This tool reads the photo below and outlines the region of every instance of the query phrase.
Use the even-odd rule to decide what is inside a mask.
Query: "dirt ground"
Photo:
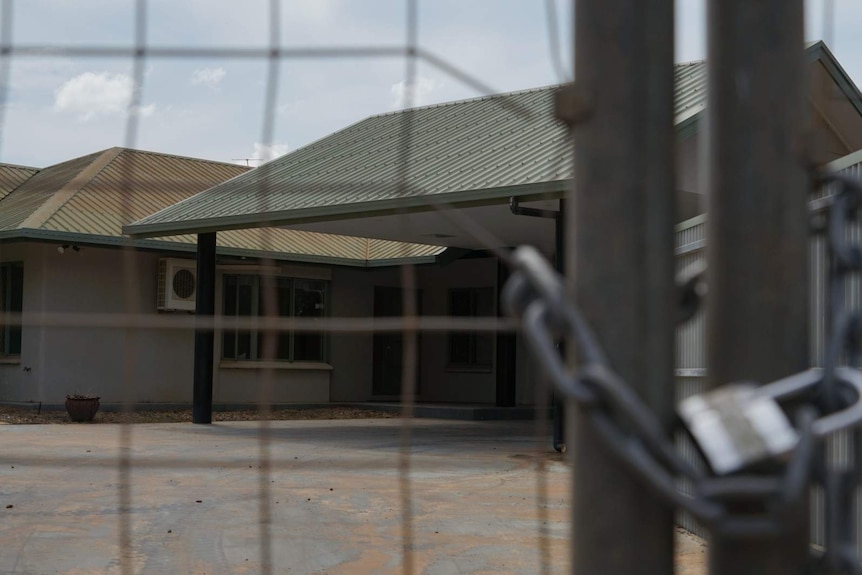
[[[675,575],[706,575],[707,571],[706,562],[706,557],[707,546],[705,541],[683,529],[679,528],[677,530],[676,542]]]
[[[257,410],[245,410],[213,411],[214,422],[271,420],[323,420],[392,418],[397,416],[390,413],[365,409],[346,407],[328,407],[311,409],[278,409],[265,414]],[[181,410],[146,410],[124,413],[125,412],[100,410],[91,423],[167,423],[192,422],[191,409]],[[36,405],[32,407],[0,406],[0,424],[72,424],[66,412],[61,409],[38,409]]]
[[[342,407],[330,407],[313,409],[279,409],[265,415],[270,420],[337,420],[394,418],[393,414],[365,409]],[[706,575],[706,545],[703,540],[679,528],[676,535],[675,575]],[[100,411],[92,423],[170,423],[191,421],[191,410],[147,410],[138,412],[126,413],[111,411]],[[40,411],[35,407],[22,407],[0,406],[0,425],[41,424],[71,424],[70,420],[64,410],[53,409]],[[254,421],[262,419],[264,415],[256,410],[236,410],[234,411],[215,411],[212,418],[217,422],[231,422]],[[562,481],[557,487],[565,491],[568,481]],[[79,424],[85,426],[91,424]]]

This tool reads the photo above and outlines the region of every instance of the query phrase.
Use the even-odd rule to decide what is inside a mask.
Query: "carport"
[[[373,116],[124,228],[133,237],[198,234],[198,315],[214,314],[215,236],[221,230],[281,226],[293,229],[447,246],[440,258],[444,260],[526,244],[534,245],[551,258],[558,252],[553,221],[516,215],[511,208],[513,198],[526,210],[557,211],[573,171],[565,128],[555,117],[557,87],[552,86]],[[816,119],[812,158],[821,164],[862,148],[862,97],[823,43],[814,43],[805,50],[817,88],[808,98]],[[677,128],[677,222],[701,213],[697,131],[706,106],[706,63],[694,62],[675,66],[675,124]],[[213,353],[213,333],[201,330],[196,335],[195,378],[195,421],[208,423],[211,406]],[[510,405],[517,367],[511,363],[515,354],[499,352],[515,345],[502,334],[497,339],[497,404]],[[506,271],[499,266],[495,285],[502,286]]]

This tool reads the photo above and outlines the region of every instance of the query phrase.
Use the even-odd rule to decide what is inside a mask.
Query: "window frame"
[[[493,371],[496,348],[493,334],[475,331],[461,331],[457,332],[448,332],[446,340],[446,371],[489,373]],[[447,312],[450,317],[495,317],[496,313],[495,300],[495,288],[482,286],[484,287],[467,287],[449,288],[447,295]],[[453,348],[456,338],[467,341],[467,361],[453,360]],[[455,314],[455,305],[454,298],[460,294],[466,294],[469,299],[468,314]],[[487,361],[481,361],[480,345],[483,339],[489,350]],[[478,299],[483,296],[488,297],[486,313],[480,313],[482,306]]]
[[[327,318],[330,312],[331,282],[327,279],[299,277],[292,275],[238,272],[230,271],[222,274],[221,283],[221,317],[263,317],[261,293],[265,279],[273,282],[277,289],[281,289],[280,282],[286,282],[289,290],[289,300],[287,314],[279,312],[278,317],[296,317],[297,306],[296,297],[298,284],[305,282],[321,284],[323,310],[319,318]],[[320,357],[315,359],[296,359],[296,344],[299,333],[294,330],[288,330],[287,357],[278,357],[279,348],[276,344],[276,357],[269,359],[261,358],[261,348],[262,330],[246,330],[221,328],[221,339],[220,361],[253,364],[271,363],[282,364],[327,364],[329,359],[329,337],[325,331],[313,332],[320,335]],[[242,281],[250,288],[250,302],[246,305],[249,309],[248,315],[241,314],[240,309],[247,307],[240,302],[241,295],[239,289]],[[228,315],[227,306],[230,298],[228,283],[232,278],[236,278],[234,312]],[[245,334],[248,338],[248,357],[239,357],[240,339]],[[230,355],[226,355],[228,338],[232,338],[233,350]],[[312,331],[304,334],[312,335]]]
[[[23,313],[24,285],[24,262],[16,261],[11,262],[0,262],[0,329],[2,333],[0,337],[0,359],[18,359],[21,355],[23,344],[23,326],[10,326],[6,318],[6,313]],[[11,272],[13,270],[20,270],[19,287],[20,292],[17,298],[13,292],[15,280]],[[17,346],[17,351],[12,350]],[[16,307],[20,309],[12,309]]]

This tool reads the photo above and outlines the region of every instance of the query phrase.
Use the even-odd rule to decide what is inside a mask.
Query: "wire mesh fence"
[[[365,572],[419,572],[426,538],[416,538],[416,481],[433,472],[425,459],[414,463],[414,419],[422,338],[465,349],[462,372],[491,373],[488,342],[514,329],[513,323],[477,307],[494,301],[494,267],[488,294],[470,287],[449,297],[458,299],[436,308],[466,305],[463,316],[423,314],[413,294],[426,290],[434,275],[422,269],[416,248],[438,256],[413,242],[367,242],[356,249],[344,245],[349,239],[314,234],[279,238],[280,231],[251,230],[219,257],[219,304],[214,315],[156,312],[151,304],[154,262],[165,256],[187,257],[196,237],[133,241],[120,235],[121,227],[217,182],[218,176],[189,173],[191,163],[161,166],[148,154],[118,153],[98,158],[94,166],[82,161],[50,174],[34,172],[28,189],[7,190],[9,201],[1,208],[10,240],[21,229],[39,228],[34,236],[3,244],[3,353],[8,362],[4,384],[11,390],[37,373],[35,387],[10,393],[9,400],[56,404],[57,384],[46,383],[42,373],[77,368],[91,377],[117,378],[110,387],[96,381],[79,389],[81,376],[66,372],[65,380],[77,382],[67,393],[99,395],[124,413],[147,407],[142,403],[171,397],[186,401],[191,388],[192,333],[209,333],[219,349],[217,364],[233,363],[240,373],[242,360],[256,360],[251,381],[240,393],[223,387],[216,399],[256,409],[261,421],[242,429],[252,431],[256,452],[246,459],[221,456],[204,450],[191,456],[171,449],[146,451],[146,440],[132,424],[121,424],[114,446],[108,447],[92,438],[95,456],[67,455],[51,450],[24,453],[11,449],[4,458],[13,468],[42,469],[46,474],[86,468],[112,476],[96,495],[114,523],[105,528],[116,543],[109,564],[85,560],[81,569],[133,573],[174,566],[159,562],[150,534],[141,532],[142,506],[150,505],[150,483],[162,473],[177,480],[194,473],[253,467],[257,487],[236,523],[255,532],[248,535],[256,549],[251,565],[224,559],[225,549],[218,549],[222,568],[274,574],[303,565],[285,565],[280,551],[288,535],[274,518],[279,497],[285,496],[273,484],[297,469],[297,458],[284,456],[284,429],[272,427],[272,411],[296,397],[283,391],[292,379],[284,375],[284,359],[313,371],[335,353],[333,338],[362,335],[378,346],[396,345],[401,356],[385,367],[400,372],[391,378],[399,387],[378,392],[400,404],[397,436],[397,509],[401,555],[383,566],[365,565]],[[237,60],[264,64],[259,140],[267,150],[273,146],[283,63],[300,60],[395,59],[405,62],[400,107],[405,109],[392,127],[397,134],[389,161],[392,168],[382,182],[371,183],[386,188],[394,185],[394,198],[408,196],[415,134],[412,109],[416,103],[417,65],[428,66],[484,95],[494,92],[470,72],[422,48],[419,40],[420,21],[417,1],[405,1],[404,42],[393,46],[285,46],[281,24],[284,18],[282,1],[266,2],[267,40],[258,46],[155,44],[151,39],[162,34],[151,23],[152,2],[134,1],[132,34],[115,44],[34,44],[15,41],[15,12],[21,3],[5,0],[0,5],[0,101],[8,102],[11,74],[16,62],[44,59],[120,60],[131,64],[130,100],[126,104],[122,149],[133,150],[139,146],[142,120],[146,116],[147,67],[154,61]],[[365,300],[364,308],[348,308],[335,300],[348,294],[334,282],[378,282],[399,287],[396,317],[375,316]],[[535,500],[536,561],[540,572],[551,573],[547,470],[543,457],[537,457],[538,493],[529,497]],[[421,200],[457,229],[505,262],[504,244],[465,211],[453,211],[445,202]],[[267,163],[257,169],[253,209],[266,214],[275,194]],[[334,253],[344,260],[376,263],[370,254],[377,249],[380,270],[340,274],[319,264]],[[46,569],[24,550],[8,563],[9,573]],[[99,275],[84,282],[104,283],[107,289],[78,294],[67,273]],[[531,117],[528,111],[506,98],[491,101],[502,112],[522,118]],[[310,465],[323,474],[343,469],[334,457],[316,457]],[[86,270],[63,269],[69,260],[60,254],[92,256]],[[380,458],[351,461],[350,469],[368,473],[382,465]],[[78,567],[79,556],[44,560],[67,572]],[[411,209],[395,213],[402,236],[410,237]],[[157,381],[174,370],[185,377],[170,378],[188,386],[188,391],[166,392],[173,383]],[[0,126],[9,126],[15,106],[0,106]],[[228,304],[228,277],[255,278],[252,285],[240,278]],[[66,224],[89,227],[70,239],[63,232]],[[557,27],[553,1],[546,6],[549,26]],[[359,358],[349,369],[369,370],[368,358]],[[99,515],[78,511],[82,521],[100,523]],[[99,541],[77,539],[98,554]],[[64,524],[59,515],[46,513],[44,520]],[[173,278],[164,278],[161,289],[170,292]],[[312,404],[327,393],[306,394]],[[154,394],[140,391],[143,385],[157,390]],[[186,561],[184,567],[207,569]],[[544,429],[544,409],[537,428]]]
[[[483,522],[436,495],[447,490],[477,500],[500,484],[483,481],[483,474],[499,474],[523,489],[523,478],[510,478],[481,457],[494,439],[467,426],[416,424],[431,402],[495,404],[506,417],[529,405],[532,423],[490,426],[491,433],[511,433],[513,457],[535,471],[527,515],[503,515],[530,543],[522,553],[533,570],[546,574],[568,568],[570,489],[549,450],[549,389],[520,341],[512,343],[516,322],[500,317],[498,300],[513,243],[536,241],[556,257],[552,223],[511,216],[508,198],[525,200],[536,210],[558,210],[572,179],[569,132],[556,119],[553,87],[498,96],[471,69],[423,47],[418,0],[404,1],[403,42],[375,45],[290,45],[283,29],[286,2],[266,2],[266,40],[254,45],[202,45],[152,41],[167,36],[151,22],[152,1],[134,0],[131,32],[114,45],[25,43],[16,40],[15,0],[0,0],[0,102],[9,102],[10,78],[17,62],[57,59],[128,62],[132,66],[121,148],[39,170],[0,166],[0,212],[1,369],[0,400],[54,403],[59,384],[46,382],[43,372],[78,383],[82,374],[115,380],[111,387],[71,388],[66,393],[109,394],[115,408],[128,413],[154,402],[188,404],[193,381],[216,379],[216,403],[256,408],[260,421],[231,428],[222,451],[190,433],[182,450],[165,437],[165,450],[129,423],[117,428],[116,444],[96,458],[49,449],[24,452],[11,446],[0,461],[44,473],[111,472],[108,536],[115,543],[107,572],[131,573],[168,568],[154,539],[136,520],[160,493],[155,481],[182,482],[198,472],[215,485],[214,474],[253,470],[253,490],[236,490],[246,506],[225,505],[246,534],[212,551],[230,572],[337,571],[338,562],[284,554],[287,539],[303,539],[301,522],[335,520],[323,510],[282,514],[283,483],[293,491],[289,504],[296,507],[319,497],[290,474],[309,482],[353,472],[365,483],[394,472],[398,502],[359,489],[361,503],[318,499],[356,518],[382,505],[391,513],[372,517],[390,532],[385,560],[360,553],[350,572],[437,572],[508,568],[506,540],[495,547],[462,523]],[[128,152],[140,146],[150,63],[235,60],[264,67],[259,118],[261,150],[275,147],[285,63],[390,59],[404,66],[397,110],[299,150],[295,160],[265,162],[252,171],[164,155]],[[288,404],[365,403],[369,397],[397,404],[399,419],[368,431],[337,423],[319,455],[303,450],[302,459],[284,446],[303,441],[302,430],[274,425],[275,412]],[[211,290],[210,308],[191,316],[188,295],[158,311],[155,300],[175,287],[173,275],[155,283],[159,265],[189,266],[190,254],[217,232],[215,276],[205,281],[198,266],[196,290]],[[678,331],[677,400],[700,388],[705,369],[703,316]],[[424,66],[474,91],[478,97],[456,106],[418,107]],[[677,71],[677,111],[686,127],[704,106],[705,74],[691,66]],[[556,1],[535,5],[546,22],[549,63],[558,81],[568,81]],[[701,218],[677,230],[677,261],[687,264],[703,255],[705,223]],[[227,182],[244,182],[201,200],[184,228],[170,210],[194,205],[193,195]],[[446,566],[431,562],[429,530],[465,536],[462,546],[438,542]],[[503,556],[503,563],[470,563],[470,548],[484,545]],[[0,105],[0,143],[4,138],[15,106]],[[80,293],[68,278],[90,273],[91,293]],[[508,492],[479,505],[513,507],[516,495]],[[472,459],[479,467],[468,479],[456,477],[454,469]],[[300,555],[351,554],[317,547],[310,540]],[[8,572],[34,572],[46,569],[13,560]],[[68,256],[80,253],[95,256],[76,271]],[[198,555],[186,555],[183,568],[206,570]],[[429,523],[428,505],[439,504],[446,519]],[[351,489],[350,480],[333,477],[331,492]],[[92,521],[94,516],[59,501],[64,511]],[[370,530],[355,544],[371,546],[380,538]],[[822,344],[822,324],[815,322],[814,355]],[[73,573],[72,558],[47,563]],[[835,17],[829,1],[824,6],[824,27]],[[47,431],[39,440],[67,444]],[[369,389],[352,389],[350,378],[362,380]],[[353,194],[359,209],[337,200]],[[182,545],[206,545],[189,534]],[[191,511],[183,532],[200,519]],[[442,435],[450,442],[445,449],[432,440]],[[340,442],[357,454],[338,455]],[[822,541],[822,528],[815,517],[815,539]],[[264,158],[240,158],[246,168]],[[697,179],[682,168],[684,184]],[[462,130],[449,140],[452,125]],[[355,438],[370,432],[368,443]]]

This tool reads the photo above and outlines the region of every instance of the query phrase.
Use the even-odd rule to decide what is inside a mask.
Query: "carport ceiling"
[[[514,215],[507,204],[496,204],[476,207],[415,212],[407,214],[394,214],[289,225],[290,229],[306,230],[343,235],[354,235],[407,242],[448,246],[475,250],[528,244],[533,245],[547,253],[553,253],[555,232],[553,219]],[[559,200],[543,200],[521,203],[525,207],[558,210]]]

